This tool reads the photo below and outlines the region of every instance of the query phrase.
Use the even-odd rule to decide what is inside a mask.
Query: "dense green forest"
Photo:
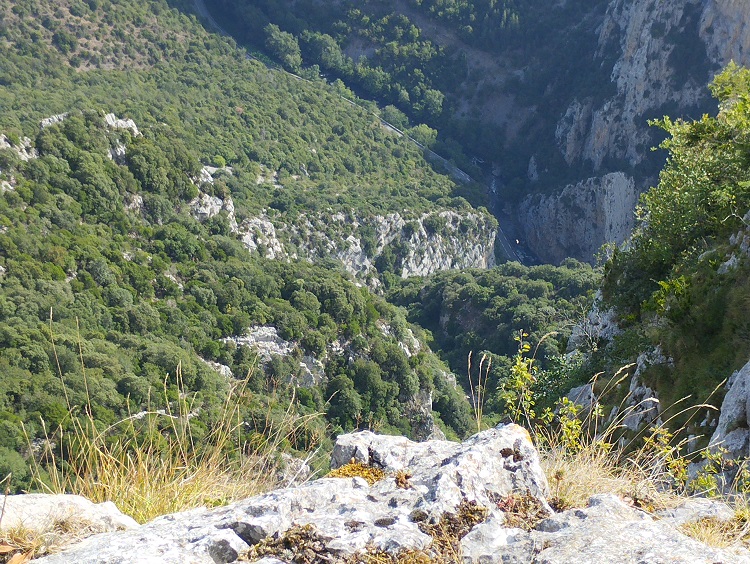
[[[426,348],[410,357],[396,344],[409,333],[403,314],[365,289],[356,287],[336,265],[265,260],[258,249],[252,254],[231,231],[226,213],[198,222],[187,203],[201,192],[233,199],[237,222],[265,210],[293,224],[301,214],[356,209],[360,218],[393,210],[415,214],[448,208],[469,208],[460,186],[432,169],[415,146],[385,129],[370,113],[342,102],[337,90],[320,83],[303,83],[247,59],[231,41],[207,34],[195,20],[161,2],[38,2],[18,0],[2,7],[0,126],[7,148],[0,151],[2,180],[0,245],[2,330],[4,464],[16,470],[17,488],[26,484],[16,450],[58,425],[70,425],[69,409],[89,405],[95,420],[105,426],[128,414],[189,392],[204,424],[216,416],[229,382],[201,359],[226,364],[237,378],[249,373],[260,413],[291,398],[293,379],[305,354],[323,361],[327,378],[319,388],[295,392],[299,411],[326,411],[330,433],[360,424],[411,434],[402,406],[418,389],[433,390],[433,404],[453,433],[463,435],[468,429],[468,403],[445,379],[446,367]],[[253,350],[222,340],[255,326],[274,326],[282,338],[294,344],[291,356],[275,358],[262,369]],[[142,133],[105,127],[105,111],[135,120]],[[212,184],[198,180],[203,164],[228,166]],[[41,129],[40,119],[67,112],[67,118]],[[341,357],[329,351],[334,344],[349,352]],[[39,156],[25,161],[26,148]]]
[[[194,407],[205,420],[216,416],[227,380],[202,360],[226,364],[239,377],[249,374],[251,390],[289,400],[303,353],[324,361],[327,385],[298,392],[299,410],[325,411],[332,425],[350,428],[360,423],[411,434],[411,428],[401,406],[420,389],[435,390],[436,408],[458,435],[467,432],[466,402],[444,379],[445,367],[426,349],[410,357],[396,344],[408,331],[404,316],[383,300],[349,282],[339,270],[298,262],[271,261],[252,254],[217,221],[198,222],[185,202],[199,191],[187,173],[198,163],[188,150],[166,137],[129,137],[123,166],[107,158],[108,149],[119,141],[97,113],[68,116],[63,122],[43,129],[34,141],[39,157],[21,162],[10,148],[2,151],[2,170],[9,187],[0,199],[2,281],[1,285],[3,417],[9,434],[6,448],[20,447],[23,437],[17,423],[23,421],[31,438],[44,436],[40,418],[53,428],[69,422],[68,407],[91,405],[93,418],[105,425],[147,407],[158,408],[161,387],[167,385],[167,398],[176,399],[180,393],[194,394]],[[262,370],[254,351],[224,340],[254,326],[272,326],[296,347],[288,357],[277,357]],[[143,209],[127,209],[126,200],[134,194],[143,195]],[[344,348],[354,360],[329,353],[333,342]],[[176,366],[181,366],[181,382],[176,379]]]
[[[559,267],[548,265],[527,267],[513,261],[488,270],[471,269],[438,273],[426,279],[414,278],[405,280],[388,294],[388,300],[407,308],[409,320],[431,331],[434,346],[457,374],[466,374],[468,354],[475,357],[475,366],[483,354],[492,359],[492,366],[487,375],[488,403],[486,413],[500,415],[503,410],[494,392],[509,373],[513,357],[517,354],[519,332],[525,332],[524,340],[534,344],[536,364],[552,373],[555,369],[554,381],[547,382],[537,391],[553,402],[577,383],[576,378],[587,380],[589,376],[575,371],[579,359],[565,359],[562,355],[574,324],[580,322],[600,281],[599,272],[588,265],[569,259]],[[560,371],[565,364],[565,372]]]
[[[352,279],[332,253],[301,260],[294,250],[310,233],[335,246],[352,234],[355,221],[364,247],[377,245],[373,224],[390,213],[404,219],[403,241],[419,221],[432,237],[445,229],[445,212],[465,214],[456,231],[469,239],[477,228],[493,230],[498,224],[481,206],[486,198],[479,185],[458,183],[432,165],[414,143],[382,125],[377,113],[407,129],[411,124],[399,108],[358,100],[359,107],[346,102],[355,96],[341,81],[301,80],[252,60],[230,39],[207,33],[190,12],[190,2],[76,1],[15,0],[0,7],[0,381],[0,473],[14,472],[13,490],[30,486],[27,458],[51,436],[64,458],[66,443],[55,432],[71,430],[77,417],[90,417],[101,431],[142,410],[170,410],[189,403],[196,440],[220,415],[228,389],[245,377],[251,394],[243,413],[243,441],[258,443],[269,418],[283,417],[290,405],[297,414],[322,413],[286,447],[305,451],[314,435],[328,437],[356,427],[414,435],[429,427],[430,413],[414,408],[415,397],[431,397],[435,424],[452,438],[471,432],[470,406],[460,377],[467,349],[498,355],[492,386],[505,377],[503,359],[513,355],[513,334],[523,328],[535,338],[584,308],[597,275],[591,268],[570,261],[559,269],[508,264],[486,272],[451,273],[400,283],[401,238],[387,244],[376,266],[386,297]],[[258,328],[272,328],[289,350],[267,359],[235,338]],[[258,218],[278,225],[283,255],[247,241]],[[458,315],[443,327],[438,310],[483,312],[476,327],[465,326]],[[550,360],[563,350],[564,332],[545,341],[543,357]],[[415,125],[409,133],[429,145],[437,133],[427,125]],[[219,212],[200,215],[195,202],[213,198],[224,206]],[[306,367],[319,366],[316,383],[300,388]],[[289,38],[272,26],[269,31],[282,47]]]

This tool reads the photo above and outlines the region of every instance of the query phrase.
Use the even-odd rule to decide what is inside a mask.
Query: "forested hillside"
[[[13,490],[31,486],[28,464],[54,453],[60,466],[73,450],[65,437],[83,417],[114,442],[122,420],[140,422],[143,414],[189,413],[196,442],[209,436],[230,389],[246,382],[238,445],[265,443],[269,422],[292,414],[306,416],[305,427],[282,441],[284,449],[304,451],[347,429],[364,428],[416,437],[459,436],[509,415],[513,402],[531,398],[541,408],[598,373],[605,380],[646,351],[665,360],[649,368],[641,362],[637,381],[667,404],[688,395],[703,402],[727,374],[747,361],[747,285],[750,101],[748,72],[732,65],[712,83],[720,113],[694,121],[665,118],[656,123],[668,137],[661,147],[670,157],[657,185],[640,202],[638,228],[627,246],[607,248],[601,299],[593,313],[617,325],[606,342],[589,326],[581,325],[600,282],[601,270],[569,258],[559,266],[510,263],[494,245],[499,222],[483,206],[520,197],[538,161],[541,192],[584,171],[555,146],[528,149],[574,97],[605,101],[612,53],[604,47],[581,67],[579,81],[560,72],[593,41],[606,5],[546,7],[539,2],[365,2],[360,4],[216,0],[210,6],[223,25],[274,60],[267,67],[234,41],[203,28],[188,0],[137,2],[133,0],[13,0],[0,6],[0,371],[0,476],[13,472]],[[455,181],[412,140],[434,148],[480,175],[483,151],[503,156],[492,196],[480,183]],[[518,111],[510,97],[553,112],[511,133],[509,122],[482,119],[476,107],[495,103],[499,113]],[[609,176],[609,205],[625,213],[619,187],[636,188],[631,176]],[[484,65],[506,68],[505,91],[493,90]],[[565,353],[568,336],[583,331],[585,356]],[[578,221],[581,213],[575,184],[563,194]],[[626,224],[602,211],[610,232]],[[468,401],[480,376],[482,400]],[[596,181],[587,184],[587,199],[596,202]],[[511,71],[528,59],[526,75]],[[704,71],[683,76],[690,85]],[[279,71],[275,61],[301,76]],[[642,161],[622,159],[632,169]]]
[[[16,450],[71,421],[70,414],[85,405],[98,424],[107,425],[144,408],[157,409],[187,393],[202,423],[216,417],[229,385],[223,365],[237,378],[250,377],[250,388],[257,394],[247,421],[260,421],[292,399],[295,378],[303,376],[302,360],[312,367],[319,385],[296,392],[297,410],[326,412],[331,430],[361,424],[411,434],[414,430],[404,407],[420,389],[432,392],[433,405],[455,434],[467,432],[468,403],[446,380],[447,368],[413,336],[402,314],[366,289],[355,286],[335,261],[317,267],[306,261],[274,260],[251,223],[262,213],[294,227],[302,217],[320,217],[338,240],[347,238],[346,225],[338,229],[326,219],[343,210],[364,219],[396,210],[407,219],[442,210],[471,210],[458,185],[429,166],[415,146],[385,129],[368,113],[341,101],[334,88],[295,80],[247,59],[231,42],[206,33],[196,21],[162,2],[18,2],[3,4],[0,82],[2,149],[0,280],[2,332],[4,467],[14,469],[18,488],[28,483]],[[255,327],[272,327],[289,354],[265,359],[231,339]],[[219,198],[224,210],[200,214],[201,201]],[[111,110],[133,122],[104,119]],[[201,167],[214,164],[212,179]],[[247,427],[247,437],[264,429]],[[289,242],[289,230],[278,237]]]
[[[523,139],[551,128],[571,96],[604,96],[610,88],[607,65],[582,55],[596,43],[595,29],[605,12],[606,0],[590,4],[504,1],[461,1],[335,2],[211,0],[206,3],[215,17],[240,40],[267,52],[292,72],[310,72],[310,64],[328,75],[339,78],[382,103],[394,104],[414,120],[427,122],[445,134],[434,146],[466,167],[471,165],[466,155],[477,155],[500,164],[507,179],[525,174],[530,155]],[[565,180],[564,163],[554,151],[545,149],[543,160],[548,168],[559,164],[556,178],[544,178],[549,182]],[[542,104],[545,110],[529,120],[528,108]],[[522,185],[514,184],[515,197],[522,197]],[[512,69],[522,67],[524,73],[513,73]],[[562,70],[575,67],[575,74]],[[518,130],[526,120],[526,130]],[[552,136],[546,141],[554,145]]]
[[[321,3],[311,0],[206,0],[209,11],[233,37],[292,72],[311,78],[339,79],[359,94],[389,106],[385,115],[401,128],[424,122],[439,132],[429,146],[477,177],[481,174],[493,181],[492,208],[505,222],[513,222],[521,248],[545,262],[560,264],[569,256],[594,264],[597,249],[606,242],[623,243],[633,227],[633,209],[639,195],[655,182],[667,153],[650,150],[664,139],[662,131],[647,127],[647,121],[668,115],[695,119],[711,107],[705,84],[732,59],[748,65],[747,6],[736,2],[664,2],[660,0],[573,2],[543,2],[536,0],[401,0]],[[580,220],[587,229],[553,229],[550,225],[573,225]]]

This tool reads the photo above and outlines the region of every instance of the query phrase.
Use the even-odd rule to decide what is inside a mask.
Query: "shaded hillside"
[[[423,120],[442,132],[433,147],[467,168],[480,163],[496,176],[498,209],[505,205],[518,222],[519,239],[544,261],[558,263],[570,256],[593,263],[596,250],[605,242],[623,243],[633,226],[633,209],[638,195],[654,182],[666,153],[650,151],[663,137],[646,123],[665,114],[696,118],[711,107],[705,85],[728,60],[748,61],[747,6],[726,0],[709,2],[644,0],[629,2],[614,0],[586,3],[443,1],[340,2],[212,0],[208,7],[239,40],[265,52],[295,71],[312,77],[321,72],[330,79],[340,78],[356,91],[405,111],[415,124]],[[580,220],[590,227],[585,232],[557,227],[571,225]]]
[[[747,314],[748,287],[747,231],[750,202],[747,147],[750,130],[750,73],[732,65],[712,82],[711,90],[719,104],[719,112],[695,121],[665,119],[657,124],[670,135],[663,145],[670,155],[657,186],[646,193],[639,209],[639,225],[628,246],[616,250],[605,268],[603,295],[594,324],[609,316],[617,325],[608,330],[609,345],[604,338],[592,356],[591,371],[614,370],[645,352],[662,360],[642,363],[639,381],[656,392],[662,410],[687,396],[689,405],[707,401],[718,406],[725,391],[720,385],[732,372],[746,364],[750,353]],[[675,419],[675,427],[690,415],[695,416],[686,432],[702,436],[705,443],[717,416],[690,411]]]

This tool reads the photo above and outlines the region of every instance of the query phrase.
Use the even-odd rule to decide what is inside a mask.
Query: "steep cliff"
[[[525,198],[520,206],[520,222],[528,245],[544,260],[558,262],[568,255],[589,261],[604,242],[622,242],[633,224],[632,214],[637,194],[654,182],[656,160],[649,151],[656,143],[655,133],[647,126],[647,120],[665,115],[696,117],[711,107],[706,85],[715,72],[732,60],[742,64],[750,61],[750,4],[741,1],[681,2],[653,0],[612,0],[599,29],[596,51],[591,55],[603,65],[614,58],[610,78],[615,90],[613,95],[604,97],[575,95],[558,120],[554,131],[557,148],[568,167],[589,170],[597,176],[567,186],[553,196]],[[614,171],[622,171],[633,178],[625,183],[623,175],[612,176]],[[549,167],[548,163],[538,162],[540,171]]]
[[[287,260],[302,258],[313,262],[323,258],[332,258],[341,262],[345,270],[354,276],[378,286],[378,273],[388,271],[402,277],[425,276],[441,270],[467,268],[491,268],[495,263],[495,241],[497,234],[497,223],[489,214],[470,210],[445,210],[417,215],[394,213],[384,215],[362,216],[354,211],[346,213],[299,214],[296,218],[269,211],[237,222],[232,197],[221,198],[202,193],[190,203],[193,216],[201,222],[225,213],[231,231],[241,239],[246,248],[267,258]]]
[[[574,185],[568,185],[558,194],[544,196],[540,195],[530,197],[523,201],[519,210],[519,217],[527,232],[527,242],[544,262],[558,263],[567,257],[573,257],[584,261],[591,260],[604,242],[622,243],[629,236],[634,224],[633,211],[638,198],[638,192],[634,179],[621,171],[581,181]]]

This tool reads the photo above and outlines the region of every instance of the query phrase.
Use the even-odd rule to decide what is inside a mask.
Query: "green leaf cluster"
[[[749,292],[746,263],[737,256],[736,267],[722,266],[737,250],[732,236],[743,238],[750,203],[750,72],[732,63],[716,77],[710,87],[719,104],[719,112],[714,116],[705,115],[695,121],[673,120],[668,117],[653,123],[670,134],[661,146],[669,152],[669,158],[656,186],[643,195],[638,211],[639,221],[633,238],[624,248],[616,250],[607,265],[604,281],[604,300],[617,307],[622,320],[652,343],[659,344],[675,361],[674,369],[653,370],[650,377],[664,403],[693,393],[697,401],[705,400],[723,377],[746,362],[750,343],[747,338],[743,303]]]

